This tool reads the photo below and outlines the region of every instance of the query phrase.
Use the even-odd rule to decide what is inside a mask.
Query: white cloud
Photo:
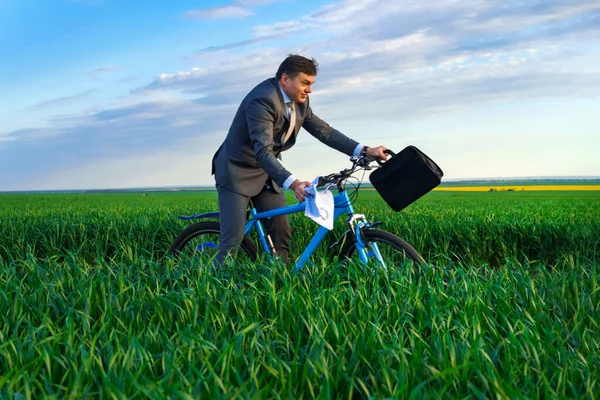
[[[244,18],[249,16],[253,14],[252,12],[245,8],[239,6],[231,5],[226,5],[226,6],[202,9],[198,10],[189,11],[185,13],[185,15],[192,18],[207,19],[214,19],[237,18]]]
[[[163,84],[167,84],[184,81],[197,78],[208,75],[209,71],[208,69],[203,69],[195,67],[188,71],[183,71],[172,74],[164,73],[159,75],[157,82]]]
[[[87,74],[93,75],[98,74],[100,74],[115,70],[120,69],[120,67],[118,66],[104,66],[106,67],[102,67],[87,71]]]
[[[189,11],[183,14],[190,18],[209,19],[238,19],[245,18],[255,14],[249,9],[252,8],[288,0],[238,0],[221,6],[211,7]]]
[[[94,90],[89,90],[77,94],[63,97],[45,100],[34,105],[29,108],[33,110],[37,110],[54,107],[58,107],[68,105],[79,102],[83,100],[89,99]]]
[[[292,21],[286,21],[273,24],[270,25],[258,26],[253,29],[254,36],[258,38],[264,37],[273,38],[283,38],[289,35],[310,29],[319,27],[315,24],[304,20],[294,20]]]

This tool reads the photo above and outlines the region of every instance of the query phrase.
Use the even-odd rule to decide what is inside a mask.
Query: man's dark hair
[[[288,75],[292,79],[296,77],[299,73],[303,73],[307,75],[313,76],[317,76],[318,63],[314,58],[310,59],[304,57],[299,55],[295,55],[291,54],[281,63],[278,70],[276,74],[276,79],[279,81],[284,73]]]

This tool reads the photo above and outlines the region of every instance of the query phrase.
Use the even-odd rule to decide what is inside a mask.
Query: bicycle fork
[[[351,232],[353,233],[356,249],[360,259],[364,264],[368,264],[369,260],[374,257],[377,260],[384,270],[387,270],[387,266],[376,242],[366,242],[362,232],[366,229],[371,229],[381,224],[381,222],[377,222],[373,224],[369,223],[363,214],[355,214],[350,216],[349,217],[347,223]]]

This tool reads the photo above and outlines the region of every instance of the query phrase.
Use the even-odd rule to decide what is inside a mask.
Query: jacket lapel
[[[282,139],[288,130],[290,122],[287,116],[287,110],[279,84],[275,78],[271,78],[270,80],[274,87],[275,92],[277,98],[276,105],[284,120],[281,132],[274,132],[275,137],[273,138],[280,144]],[[295,143],[296,137],[301,126],[301,113],[298,104],[295,104],[296,109],[295,116],[295,126],[291,135],[284,146],[286,149]]]
[[[276,104],[277,107],[279,112],[283,115],[286,121],[287,121],[287,113],[285,107],[285,103],[280,89],[279,84],[275,78],[271,78],[270,80],[274,87],[275,95],[277,99]]]

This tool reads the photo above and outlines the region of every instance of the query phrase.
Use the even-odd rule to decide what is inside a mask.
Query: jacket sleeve
[[[302,127],[313,136],[326,145],[350,156],[352,156],[359,143],[343,134],[329,125],[314,114],[313,113],[309,104],[307,108],[304,121]]]
[[[273,152],[273,145],[274,135],[273,128],[275,116],[275,105],[264,98],[257,98],[248,103],[246,110],[246,116],[250,140],[258,165],[266,171],[270,178],[274,180],[281,188],[286,179],[291,175],[276,158]]]

